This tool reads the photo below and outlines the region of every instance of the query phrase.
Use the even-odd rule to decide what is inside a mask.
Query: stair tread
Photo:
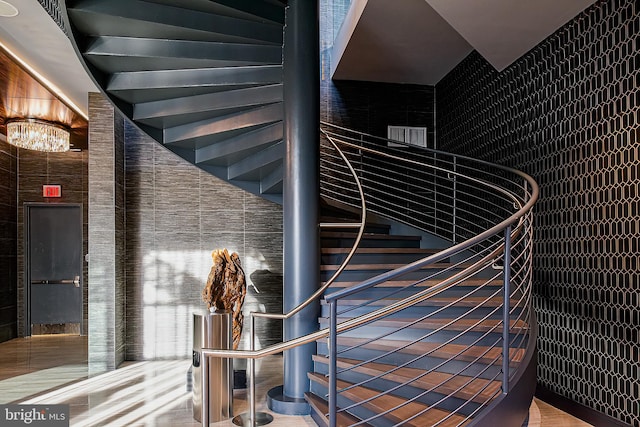
[[[377,413],[388,411],[383,417],[388,419],[393,422],[398,423],[402,422],[406,426],[422,427],[432,425],[442,421],[439,426],[445,427],[462,425],[465,421],[465,417],[442,409],[430,407],[427,405],[417,402],[408,402],[403,398],[391,395],[387,395],[377,396],[379,391],[363,386],[356,386],[344,391],[339,394],[355,402],[359,402],[368,399],[372,399],[362,405]],[[323,375],[315,373],[309,373],[308,375],[311,380],[326,386],[328,385],[328,379]],[[338,379],[337,382],[337,387],[341,389],[352,386],[352,383]],[[392,409],[399,405],[403,405],[398,408]],[[416,417],[409,420],[412,416]]]
[[[350,218],[348,217],[341,217],[326,215],[321,215],[320,222],[341,223],[360,222],[360,217],[358,216]],[[365,226],[377,227],[378,228],[390,229],[391,227],[390,225],[368,221],[365,221]]]
[[[320,397],[313,393],[305,392],[305,397],[314,410],[319,414],[325,417],[328,417],[329,408],[326,400]],[[337,412],[337,416],[336,423],[337,427],[347,427],[360,422],[360,419],[345,412]],[[361,426],[366,427],[370,427],[370,424],[362,423]]]
[[[394,235],[378,233],[363,233],[363,239],[373,239],[396,240],[421,240],[421,236],[398,235]],[[344,238],[353,238],[357,237],[357,233],[346,232],[332,231],[320,231],[320,237]]]
[[[495,332],[501,332],[502,319],[460,319],[456,320],[447,318],[429,318],[421,320],[417,322],[411,318],[385,318],[376,321],[371,325],[377,327],[384,327],[399,328],[411,323],[413,323],[409,328],[416,329],[435,329],[447,325],[443,330],[452,330],[459,331],[468,329],[480,332],[487,332],[492,330]],[[528,325],[523,320],[510,320],[510,328],[527,329]],[[338,317],[338,324],[351,319],[348,317]],[[328,318],[322,317],[319,319],[321,324],[328,324]]]
[[[424,342],[420,341],[409,345],[409,341],[385,339],[379,339],[369,342],[370,340],[366,338],[361,338],[338,336],[337,341],[338,345],[345,347],[360,346],[371,350],[388,351],[396,350],[400,353],[411,355],[427,355],[445,359],[449,359],[453,357],[457,360],[468,361],[472,362],[477,360],[478,362],[488,364],[495,363],[501,358],[502,348],[498,347],[478,346],[480,345],[470,346],[459,344],[444,344],[436,342]],[[513,365],[522,361],[524,356],[524,350],[520,348],[510,348],[510,355]]]
[[[474,378],[464,375],[454,375],[442,372],[431,372],[426,375],[423,369],[407,367],[398,368],[390,364],[375,362],[368,362],[358,366],[360,360],[345,358],[337,358],[337,368],[348,369],[374,377],[379,376],[384,379],[399,383],[407,383],[412,386],[426,390],[432,389],[436,392],[447,395],[452,394],[457,397],[478,402],[486,402],[496,395],[501,386],[500,381],[493,381],[481,378]],[[316,355],[312,359],[319,363],[328,364],[328,358]]]

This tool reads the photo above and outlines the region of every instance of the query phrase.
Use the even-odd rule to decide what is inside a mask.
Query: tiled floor
[[[70,404],[71,427],[96,426],[200,426],[192,417],[191,393],[186,390],[187,372],[190,365],[189,360],[142,362],[127,362],[115,371],[87,379],[86,337],[60,337],[45,336],[14,340],[0,344],[0,403]],[[585,423],[535,399],[531,406],[529,427],[589,427]],[[281,356],[273,356],[257,363],[256,395],[265,396],[267,390],[276,385],[281,384],[282,360]],[[272,413],[275,421],[269,425],[273,427],[303,427],[316,425],[309,416],[303,417],[284,416]],[[247,411],[246,390],[234,390],[234,413],[238,414]],[[257,410],[269,412],[262,397],[257,404]],[[210,424],[216,426],[233,426],[231,420]]]

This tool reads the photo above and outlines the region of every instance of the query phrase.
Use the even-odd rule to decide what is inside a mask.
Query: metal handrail
[[[395,270],[381,274],[352,287],[329,294],[324,298],[330,305],[332,314],[330,327],[318,331],[311,334],[257,350],[242,351],[203,349],[202,353],[206,361],[211,357],[227,357],[244,358],[252,360],[280,352],[330,336],[330,346],[335,353],[337,334],[368,324],[426,300],[474,275],[488,265],[494,264],[495,260],[504,255],[510,243],[522,239],[530,239],[530,230],[523,221],[526,214],[530,212],[539,194],[538,186],[529,175],[511,168],[454,154],[452,163],[455,167],[453,171],[433,165],[405,159],[348,141],[340,140],[339,144],[362,153],[375,154],[393,160],[399,160],[431,169],[435,173],[445,173],[453,177],[455,183],[459,179],[465,179],[503,195],[513,204],[514,213],[491,227],[472,237],[432,255]],[[337,323],[336,300],[399,277],[409,272],[415,271],[488,241],[504,233],[506,237],[500,245],[491,245],[488,253],[470,266],[435,285],[396,302],[361,316]],[[466,168],[459,164],[457,159],[472,161],[478,164],[499,169],[522,178],[525,185],[521,196],[486,180],[470,177],[458,170]],[[323,130],[323,133],[347,163],[352,174],[357,176],[347,157],[337,146],[335,135]],[[507,350],[503,352],[503,383],[508,385],[510,356],[511,352],[507,345]],[[323,125],[355,133],[363,137],[386,141],[390,140],[373,136],[324,123]],[[284,314],[255,313],[256,317],[286,318]],[[330,408],[334,410],[332,416],[335,423],[335,378],[333,397],[329,392]],[[437,150],[426,150],[430,153],[449,156],[453,155]],[[503,306],[504,318],[507,319],[512,310]],[[358,182],[361,199],[364,204],[364,195],[362,185]],[[507,283],[509,281],[510,263],[504,275]],[[503,322],[503,328],[508,331],[511,321]],[[361,237],[365,219],[363,218],[360,225]],[[208,363],[203,363],[203,375],[208,367]],[[502,342],[509,345],[509,339]],[[353,247],[350,256],[356,251]],[[330,365],[330,384],[332,368]],[[496,178],[503,179],[497,175],[492,176]],[[323,286],[323,293],[328,286]],[[330,223],[330,227],[338,225]],[[320,291],[313,296],[319,296]],[[520,305],[516,304],[514,310]]]

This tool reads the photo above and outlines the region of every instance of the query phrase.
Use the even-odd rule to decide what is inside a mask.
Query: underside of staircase
[[[281,204],[284,148],[283,140],[283,87],[282,54],[284,16],[285,5],[278,0],[234,1],[185,0],[181,1],[159,0],[66,0],[66,7],[73,40],[91,76],[118,109],[155,140],[196,166],[239,187]]]
[[[282,204],[285,149],[283,123],[283,30],[287,2],[275,0],[65,0],[66,24],[78,53],[90,75],[120,112],[156,141],[194,165],[245,190]],[[486,416],[504,396],[500,373],[505,366],[497,342],[504,339],[500,292],[504,282],[489,268],[422,302],[337,336],[337,425],[390,426],[401,425],[421,427],[495,424],[496,420]],[[437,253],[439,249],[425,247],[421,233],[394,235],[388,222],[368,222],[359,250],[325,295],[355,286],[368,279]],[[470,266],[448,257],[396,279],[392,279],[338,302],[338,322],[353,319],[397,302],[411,294],[440,284],[446,275],[454,275]],[[306,396],[317,424],[329,426],[328,344],[325,339],[318,341],[314,372],[309,372],[310,391]],[[321,279],[327,281],[349,253],[357,235],[352,229],[335,227],[322,232]],[[525,359],[525,337],[530,337],[532,325],[519,317],[515,309],[509,326],[509,376]],[[529,383],[526,390],[513,393],[519,400],[500,425],[509,426],[522,417],[533,395]],[[353,221],[353,215],[337,208],[325,212],[324,222]],[[323,303],[319,326],[328,327],[328,306]],[[522,296],[516,292],[511,295],[513,307],[518,307]]]

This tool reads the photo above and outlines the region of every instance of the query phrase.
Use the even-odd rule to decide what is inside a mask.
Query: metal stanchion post
[[[273,421],[272,415],[264,412],[256,412],[255,379],[255,359],[249,357],[248,362],[248,375],[249,379],[248,384],[249,388],[248,395],[249,413],[244,413],[234,417],[232,421],[236,425],[246,427],[256,427],[268,424]],[[251,351],[255,350],[255,318],[251,312],[250,317],[250,349]]]

